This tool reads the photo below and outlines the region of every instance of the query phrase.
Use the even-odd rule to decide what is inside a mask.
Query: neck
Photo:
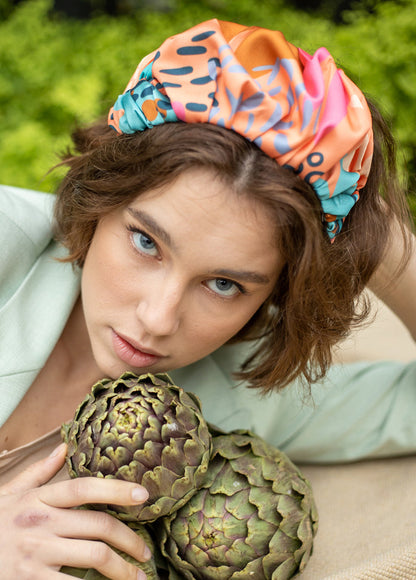
[[[63,366],[67,374],[74,377],[81,376],[91,384],[102,378],[102,373],[95,362],[87,329],[82,306],[81,298],[79,298],[76,303],[62,333],[60,338],[56,347]]]

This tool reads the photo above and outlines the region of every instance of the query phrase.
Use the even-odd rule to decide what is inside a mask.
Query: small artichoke
[[[115,381],[104,379],[93,386],[91,392],[78,408],[72,421],[62,426],[63,440],[68,444],[67,463],[71,477],[88,476],[123,479],[141,484],[149,491],[149,498],[144,505],[123,507],[114,505],[92,506],[104,510],[127,522],[149,522],[172,513],[188,501],[204,481],[211,453],[211,435],[201,411],[199,400],[193,395],[174,385],[168,375],[138,375],[128,372]]]
[[[176,513],[159,521],[155,525],[159,539],[159,548],[170,565],[170,580],[214,579],[219,580],[283,580],[291,578],[304,569],[311,553],[313,538],[317,529],[317,514],[310,485],[284,453],[269,445],[259,437],[245,431],[235,431],[213,438],[213,452],[206,480],[201,489]]]

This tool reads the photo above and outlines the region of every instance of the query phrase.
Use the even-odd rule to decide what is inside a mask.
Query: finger
[[[18,493],[41,486],[50,480],[63,466],[67,449],[66,444],[61,444],[48,456],[31,465],[14,478],[0,488],[0,495]]]
[[[74,507],[89,503],[115,504],[116,505],[135,505],[144,503],[148,498],[148,492],[144,487],[137,484],[116,479],[106,479],[91,477],[82,477],[59,482],[40,488],[38,496],[41,501],[51,506],[63,508]]]
[[[64,513],[59,515],[60,521],[57,530],[60,537],[71,538],[97,540],[101,540],[132,556],[137,560],[141,562],[147,561],[151,556],[150,550],[146,545],[142,538],[125,524],[106,513],[97,511],[69,510]]]
[[[75,567],[82,568],[93,568],[111,580],[137,580],[140,578],[146,579],[146,574],[139,575],[140,570],[132,564],[119,555],[106,544],[102,542],[71,539],[63,539],[55,538],[50,542],[49,561],[49,566],[54,565]]]
[[[62,580],[65,578],[72,578],[74,577],[65,574],[59,573],[59,566],[56,571],[50,568],[43,566],[39,569],[35,569],[32,561],[27,561],[20,564],[19,569],[19,579],[24,579],[22,578],[33,580]]]

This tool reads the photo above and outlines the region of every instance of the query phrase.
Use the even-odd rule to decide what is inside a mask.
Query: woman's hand
[[[106,544],[111,545],[129,554],[139,561],[145,561],[151,556],[142,539],[124,524],[106,513],[97,511],[67,509],[89,503],[105,503],[121,505],[131,505],[144,503],[148,496],[146,490],[139,485],[114,479],[80,478],[45,485],[61,468],[65,459],[66,447],[63,443],[48,457],[32,465],[17,477],[0,488],[0,556],[2,580],[57,580],[68,576],[59,572],[62,565],[84,568],[94,568],[112,580],[137,580],[145,578],[145,574],[126,561]]]

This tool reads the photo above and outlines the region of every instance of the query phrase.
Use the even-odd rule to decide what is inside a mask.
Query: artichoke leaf
[[[279,498],[278,496],[270,495],[267,502],[263,501],[266,493],[267,487],[251,487],[249,491],[249,497],[248,501],[257,509],[259,518],[269,522],[276,526],[278,526],[282,520],[282,517],[277,508]]]

